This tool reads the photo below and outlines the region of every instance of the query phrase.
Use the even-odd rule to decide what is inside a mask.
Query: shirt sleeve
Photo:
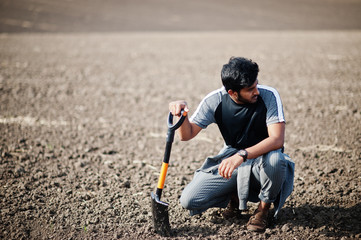
[[[285,122],[285,118],[284,115],[282,102],[279,94],[276,89],[267,86],[261,85],[259,85],[258,88],[263,90],[262,98],[265,104],[267,109],[266,122],[267,126],[271,124],[277,123],[280,122]]]
[[[204,129],[209,125],[216,122],[215,117],[215,112],[217,107],[220,103],[221,101],[221,97],[223,88],[214,91],[208,94],[201,102],[192,116],[191,115],[190,121],[196,124],[203,129]]]

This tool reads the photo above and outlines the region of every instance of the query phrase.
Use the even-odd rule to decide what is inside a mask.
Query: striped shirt
[[[245,148],[253,145],[268,137],[267,126],[280,122],[285,122],[283,108],[279,93],[274,88],[263,85],[257,85],[259,92],[259,96],[256,103],[248,104],[236,104],[230,97],[224,87],[216,90],[210,93],[203,99],[189,120],[204,129],[209,125],[213,123],[217,124],[227,145],[240,149],[241,148]]]

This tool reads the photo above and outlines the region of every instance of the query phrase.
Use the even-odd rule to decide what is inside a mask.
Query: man
[[[285,122],[282,104],[278,92],[274,89],[266,86],[258,85],[257,77],[259,70],[258,65],[251,60],[239,57],[233,57],[222,68],[221,76],[223,87],[208,94],[202,101],[190,119],[186,118],[184,122],[178,131],[182,142],[192,139],[203,129],[213,122],[217,124],[225,142],[224,146],[217,156],[207,158],[201,168],[196,171],[193,179],[186,187],[182,193],[180,200],[183,207],[190,210],[190,215],[199,214],[211,207],[218,207],[225,208],[230,201],[232,194],[236,192],[236,198],[233,197],[230,206],[234,206],[236,201],[240,211],[247,209],[247,201],[260,202],[257,209],[247,224],[247,229],[251,231],[264,231],[267,226],[268,215],[271,204],[273,202],[276,216],[287,198],[291,193],[293,189],[294,163],[283,151],[285,128]],[[169,103],[169,110],[174,115],[179,116],[182,110],[189,111],[187,104],[184,100]]]

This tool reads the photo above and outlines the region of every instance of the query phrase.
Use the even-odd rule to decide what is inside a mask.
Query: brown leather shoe
[[[227,206],[227,207],[222,213],[223,218],[228,219],[241,215],[241,211],[239,209],[239,200],[236,192],[231,194],[231,199]]]
[[[255,212],[250,218],[247,224],[247,228],[249,231],[260,232],[264,232],[268,225],[268,212],[263,212],[256,210]]]

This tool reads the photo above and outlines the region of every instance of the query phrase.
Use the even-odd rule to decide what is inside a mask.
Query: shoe
[[[241,215],[241,212],[238,207],[239,207],[239,201],[238,197],[236,193],[232,193],[231,195],[231,199],[226,208],[222,213],[223,218],[228,219]]]
[[[228,205],[227,207],[221,214],[224,219],[230,219],[234,217],[239,217],[241,216],[241,212],[237,207],[236,209],[232,208]]]
[[[255,212],[250,218],[247,224],[247,228],[249,231],[258,232],[264,232],[268,225],[268,211],[267,213],[256,210]]]

